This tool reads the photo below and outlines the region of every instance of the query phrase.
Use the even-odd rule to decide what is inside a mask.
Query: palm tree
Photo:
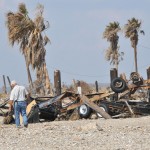
[[[138,39],[139,33],[145,34],[144,33],[144,31],[139,29],[141,28],[141,21],[137,20],[139,19],[131,18],[132,19],[128,20],[127,24],[125,24],[124,29],[125,37],[130,39],[131,43],[131,45],[134,49],[134,60],[135,66],[135,70],[138,74],[137,56],[137,49]]]
[[[118,22],[111,22],[113,23],[109,23],[108,27],[107,25],[103,34],[103,38],[106,38],[109,43],[110,41],[110,45],[109,47],[106,51],[106,55],[105,56],[107,61],[110,61],[110,65],[111,64],[115,65],[115,67],[118,71],[118,65],[120,61],[120,60],[124,59],[122,57],[124,53],[123,52],[119,53],[119,49],[118,42],[119,38],[118,33],[121,29]]]
[[[14,13],[12,12],[8,12],[7,15],[7,20],[6,22],[8,30],[8,37],[10,42],[13,47],[15,42],[16,43],[19,45],[20,45],[20,50],[22,54],[23,54],[25,58],[28,75],[29,84],[32,85],[32,89],[33,87],[32,80],[29,67],[30,66],[34,69],[39,70],[42,68],[44,68],[46,51],[45,49],[45,45],[50,41],[46,35],[44,36],[42,35],[43,31],[49,27],[49,23],[44,21],[43,14],[44,7],[42,5],[38,5],[37,9],[37,13],[35,19],[35,20],[30,19],[28,15],[28,12],[26,8],[25,4],[21,3],[19,6],[18,12]]]

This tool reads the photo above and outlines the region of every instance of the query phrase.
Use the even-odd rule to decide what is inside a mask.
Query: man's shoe
[[[27,123],[26,125],[23,126],[26,127],[27,129],[28,125]]]
[[[17,127],[17,129],[19,129],[23,127],[20,125],[15,127]]]

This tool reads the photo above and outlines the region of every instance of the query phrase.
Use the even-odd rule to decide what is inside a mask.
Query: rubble
[[[113,91],[88,94],[84,95],[78,94],[68,91],[66,91],[57,96],[52,97],[48,96],[44,96],[42,97],[38,96],[33,98],[32,96],[30,100],[28,100],[27,113],[29,123],[36,123],[41,122],[41,120],[49,121],[60,120],[78,120],[83,118],[88,119],[86,118],[91,118],[92,114],[96,114],[97,118],[102,117],[106,119],[125,117],[135,117],[149,115],[150,113],[150,103],[144,100],[135,100],[129,99],[138,89],[139,88],[149,88],[149,84],[150,80],[143,80],[140,76],[135,73],[131,73],[131,77],[130,82],[126,79],[125,81],[123,78],[116,78],[112,81],[111,86],[111,87]],[[4,122],[4,123],[8,122],[6,120],[10,120],[10,116],[8,114],[8,119],[6,119],[6,114],[8,113],[3,111],[8,109],[7,105],[8,99],[4,99],[6,100],[1,101],[0,107],[1,113],[1,115],[5,116]],[[111,100],[111,97],[117,92],[118,94],[118,100]],[[22,122],[22,118],[20,118],[21,120]]]

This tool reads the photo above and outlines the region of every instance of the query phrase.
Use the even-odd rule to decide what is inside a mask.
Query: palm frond
[[[28,14],[28,12],[24,3],[20,3],[18,9],[19,9],[19,13],[26,15]]]
[[[44,47],[47,43],[51,43],[49,38],[45,35],[43,40],[44,42],[43,41]]]
[[[9,41],[12,45],[12,47],[15,43],[19,44],[21,53],[25,56],[26,63],[29,68],[29,65],[38,72],[40,71],[40,75],[42,76],[42,71],[44,67],[45,60],[46,50],[44,46],[49,42],[50,42],[49,38],[45,35],[44,37],[42,34],[42,32],[49,27],[49,23],[45,21],[44,20],[43,14],[44,8],[42,5],[38,5],[37,12],[34,22],[33,20],[29,18],[27,9],[26,8],[25,4],[21,3],[18,8],[18,12],[15,13],[11,12],[11,11],[7,13],[6,18],[7,18],[6,23],[8,30],[8,37]]]
[[[145,32],[142,30],[140,30],[140,33],[144,35],[145,35]]]
[[[131,43],[131,45],[134,49],[137,45],[138,43],[138,33],[142,33],[144,36],[144,31],[139,29],[141,28],[141,21],[137,19],[133,18],[129,19],[131,20],[128,20],[127,24],[125,24],[124,29],[125,37],[130,39]]]
[[[103,38],[106,38],[109,43],[110,41],[110,46],[106,51],[105,57],[107,61],[110,61],[110,64],[114,64],[112,65],[116,64],[115,65],[119,63],[119,54],[118,49],[119,49],[118,45],[119,35],[118,37],[118,32],[122,30],[121,29],[118,22],[110,22],[108,26],[107,25],[103,34]]]

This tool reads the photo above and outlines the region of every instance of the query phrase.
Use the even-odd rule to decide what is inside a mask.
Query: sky
[[[3,84],[2,75],[9,76],[10,80],[16,80],[20,84],[26,85],[28,84],[26,68],[24,58],[20,52],[17,44],[13,47],[9,44],[8,37],[8,31],[6,25],[6,15],[8,11],[16,12],[18,8],[18,3],[25,3],[31,18],[34,19],[36,6],[40,3],[44,6],[44,19],[50,22],[50,27],[45,32],[52,42],[46,46],[46,62],[51,82],[54,82],[54,70],[60,70],[62,83],[71,84],[73,79],[78,80],[82,80],[88,83],[95,83],[96,80],[100,83],[110,83],[110,69],[114,67],[105,59],[105,50],[109,47],[109,43],[103,37],[103,33],[107,25],[111,22],[117,21],[122,28],[127,22],[127,20],[133,17],[142,21],[141,29],[145,31],[145,35],[139,35],[139,41],[137,49],[138,53],[138,68],[140,74],[145,80],[147,77],[146,70],[150,65],[150,58],[149,60],[150,52],[150,21],[149,17],[150,11],[149,7],[150,5],[150,0],[31,0],[0,0],[0,75],[0,88]],[[135,71],[134,66],[134,52],[129,39],[124,38],[123,30],[119,35],[119,40],[120,52],[125,52],[124,60],[119,63],[119,73],[125,73],[128,79],[131,72]],[[35,80],[36,78],[32,69],[32,79]]]

